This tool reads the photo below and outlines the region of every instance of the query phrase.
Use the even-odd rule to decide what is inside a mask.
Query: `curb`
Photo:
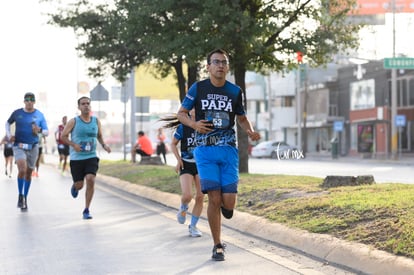
[[[223,221],[223,224],[235,230],[250,234],[259,238],[271,241],[282,245],[314,256],[325,261],[347,267],[367,274],[386,275],[392,274],[405,275],[410,275],[414,274],[414,260],[404,257],[393,255],[389,253],[371,248],[366,245],[344,241],[328,235],[311,233],[301,230],[289,228],[281,224],[270,222],[263,218],[235,210],[234,217],[230,220]],[[159,191],[151,188],[130,183],[119,179],[104,175],[98,174],[97,180],[108,184],[114,187],[162,204],[172,208],[177,209],[177,202],[181,199],[179,195]],[[204,207],[202,215],[206,217],[206,207]]]

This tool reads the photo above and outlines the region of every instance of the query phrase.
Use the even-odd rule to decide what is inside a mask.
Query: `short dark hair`
[[[91,99],[89,97],[83,96],[79,98],[77,102],[79,107],[80,103],[80,101],[83,99],[88,99],[90,103]]]
[[[217,53],[225,55],[229,60],[229,54],[224,49],[218,48],[208,53],[207,58],[207,64],[210,64],[211,62],[211,60],[210,59],[213,54]]]
[[[138,134],[139,136],[143,136],[144,134],[144,132],[143,131],[139,131]]]

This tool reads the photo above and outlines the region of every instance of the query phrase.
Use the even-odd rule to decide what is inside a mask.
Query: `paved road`
[[[2,218],[0,225],[0,274],[166,274],[339,274],[355,274],[355,273],[338,268],[283,248],[268,241],[259,239],[225,227],[223,238],[227,245],[227,258],[225,262],[214,262],[210,260],[212,244],[207,223],[203,218],[199,226],[203,233],[203,237],[194,239],[187,236],[186,226],[178,224],[175,220],[175,209],[164,206],[112,188],[101,183],[96,191],[91,210],[94,219],[87,221],[81,219],[84,192],[82,190],[76,200],[70,196],[71,178],[60,175],[56,168],[48,165],[43,165],[40,169],[40,177],[33,180],[28,202],[29,212],[22,212],[16,207],[17,197],[17,186],[15,178],[0,177],[0,214]]]

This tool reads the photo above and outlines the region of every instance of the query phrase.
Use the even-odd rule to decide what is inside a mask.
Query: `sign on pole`
[[[414,69],[414,58],[406,57],[396,57],[394,58],[384,58],[384,68],[387,69]]]
[[[398,127],[402,127],[406,126],[406,116],[404,115],[396,115],[395,118],[395,125]]]
[[[98,83],[90,92],[91,100],[94,101],[108,101],[109,97],[109,93],[108,92],[101,84],[102,83]]]
[[[333,127],[335,132],[342,132],[344,127],[344,122],[342,121],[334,121]]]

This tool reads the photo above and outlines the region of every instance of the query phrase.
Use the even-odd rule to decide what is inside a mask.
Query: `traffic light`
[[[297,59],[298,63],[302,63],[303,59],[303,53],[300,51],[295,52],[297,53]]]

